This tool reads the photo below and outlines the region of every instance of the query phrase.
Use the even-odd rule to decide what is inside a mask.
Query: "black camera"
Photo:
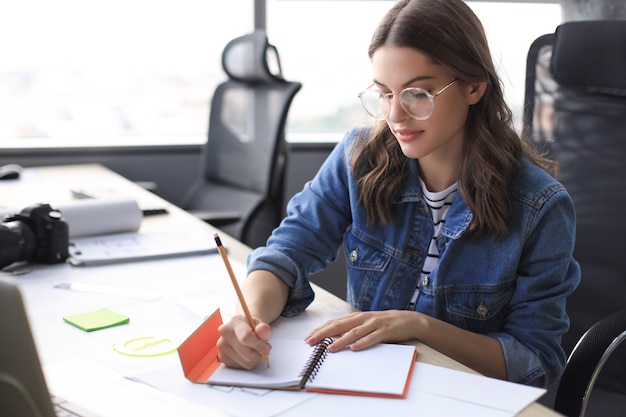
[[[26,261],[51,264],[63,262],[69,257],[69,228],[62,216],[60,211],[53,209],[47,204],[39,204],[24,208],[20,213],[3,219],[0,225],[0,269],[15,262]]]

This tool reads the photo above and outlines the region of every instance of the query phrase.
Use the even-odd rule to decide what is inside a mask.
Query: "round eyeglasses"
[[[434,108],[434,98],[438,96],[459,79],[456,78],[434,94],[429,93],[428,91],[421,88],[407,88],[397,93],[384,93],[372,85],[358,95],[365,111],[372,117],[378,120],[385,120],[390,116],[391,110],[391,100],[396,94],[399,98],[402,109],[412,118],[418,120],[426,120],[432,115]]]

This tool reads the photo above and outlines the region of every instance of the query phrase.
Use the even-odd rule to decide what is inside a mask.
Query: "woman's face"
[[[390,112],[386,119],[388,125],[398,141],[404,154],[409,158],[432,159],[436,161],[457,164],[460,160],[463,141],[464,125],[467,118],[469,106],[479,100],[484,89],[477,93],[477,86],[463,83],[459,79],[434,98],[434,108],[430,117],[425,120],[417,120],[410,117],[400,104],[397,94],[390,98]],[[434,96],[456,78],[453,74],[442,66],[435,63],[426,55],[412,48],[406,47],[382,46],[372,56],[374,83],[384,93],[399,93],[404,89],[411,87],[422,88]]]

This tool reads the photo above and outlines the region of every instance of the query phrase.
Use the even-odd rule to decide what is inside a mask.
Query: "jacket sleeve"
[[[565,308],[567,298],[576,288],[580,280],[580,267],[572,256],[575,239],[575,213],[572,200],[563,188],[559,187],[545,202],[527,224],[527,234],[518,269],[515,291],[511,300],[504,332],[492,335],[499,340],[503,348],[507,366],[508,379],[520,383],[541,386],[546,386],[556,380],[562,373],[566,360],[565,354],[560,344],[562,335],[568,330],[569,324]]]
[[[261,269],[270,271],[283,280],[290,288],[288,301],[281,315],[292,316],[301,313],[313,300],[314,294],[308,279],[309,275],[323,270],[328,262],[335,260],[344,235],[351,223],[350,187],[349,182],[353,181],[350,165],[350,146],[354,139],[359,136],[360,129],[350,131],[337,145],[322,165],[315,177],[305,185],[303,189],[290,200],[287,207],[287,215],[269,238],[266,246],[257,248],[248,258],[248,272]]]

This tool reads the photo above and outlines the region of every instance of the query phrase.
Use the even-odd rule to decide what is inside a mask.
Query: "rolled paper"
[[[86,199],[64,204],[61,204],[56,207],[61,213],[63,217],[68,224],[70,238],[76,237],[135,231],[139,230],[143,217],[143,213],[135,199],[131,198],[98,198],[96,199]]]

